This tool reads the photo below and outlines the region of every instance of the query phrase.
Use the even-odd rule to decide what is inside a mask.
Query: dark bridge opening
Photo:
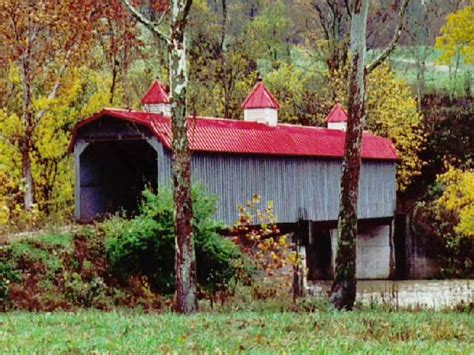
[[[306,220],[301,220],[293,227],[298,239],[298,243],[305,246],[307,273],[307,277],[309,281],[324,280],[330,280],[333,278],[332,257],[332,246],[330,229],[337,227],[337,221],[328,221],[318,222]],[[281,231],[291,231],[287,226],[279,225]]]
[[[332,261],[332,251],[330,231],[329,226],[323,223],[309,222],[308,225],[308,234],[306,250],[308,273],[308,280],[329,280],[333,278],[333,273],[331,261]]]
[[[114,140],[94,142],[89,145],[81,155],[80,166],[80,199],[81,219],[87,221],[99,216],[124,211],[132,215],[138,208],[142,191],[147,187],[157,190],[157,156],[155,150],[144,140]]]

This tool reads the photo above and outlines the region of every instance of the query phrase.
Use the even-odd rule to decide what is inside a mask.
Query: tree
[[[418,99],[418,108],[421,109],[421,104],[425,95],[425,87],[426,61],[434,52],[433,43],[438,29],[432,25],[440,16],[439,11],[440,5],[437,0],[429,2],[412,2],[410,11],[407,20],[410,30],[408,33],[408,41],[407,52],[413,59],[415,63],[416,73],[416,87]]]
[[[0,232],[2,227],[6,225],[9,221],[10,213],[6,196],[8,191],[12,184],[11,180],[5,172],[0,171]]]
[[[323,54],[328,68],[331,74],[343,70],[348,62],[349,32],[350,17],[349,4],[348,0],[312,0],[310,1],[298,0],[295,5],[300,8],[303,16],[308,16],[308,23],[304,31],[310,38],[310,45],[316,49],[322,49]],[[311,29],[312,27],[316,27],[318,34],[314,37]],[[323,41],[317,40],[323,37]]]
[[[116,92],[119,81],[123,78],[132,62],[141,54],[141,48],[143,44],[138,38],[136,26],[129,26],[134,20],[126,10],[121,5],[120,0],[108,0],[108,6],[102,9],[101,21],[98,21],[97,25],[94,30],[95,35],[100,46],[105,60],[105,64],[108,66],[111,73],[110,94],[109,102],[112,106],[116,97]]]
[[[26,212],[21,210],[22,203],[21,154],[15,141],[23,134],[23,123],[21,117],[21,104],[12,98],[8,100],[4,108],[0,110],[0,137],[5,137],[0,142],[0,174],[2,186],[0,190],[0,200],[4,202],[8,212],[10,225],[17,228],[30,227],[33,222],[44,222],[48,217],[68,219],[72,213],[73,191],[73,171],[67,150],[70,140],[71,129],[81,118],[89,116],[108,104],[109,96],[108,88],[112,79],[98,74],[90,69],[73,67],[65,73],[61,87],[53,100],[44,95],[37,94],[32,103],[35,110],[44,112],[31,138],[31,172],[34,183],[35,208]],[[12,64],[4,84],[14,97],[21,97],[21,79],[19,67]],[[43,89],[42,83],[35,82],[35,90]]]
[[[295,0],[294,5],[294,11],[299,17],[296,25],[296,31],[304,41],[306,46],[316,53],[318,57],[324,61],[331,75],[344,71],[347,77],[349,60],[348,53],[350,43],[351,1],[347,0]],[[376,50],[385,46],[392,36],[392,29],[397,18],[396,6],[388,1],[372,1],[368,11],[366,31],[367,47]]]
[[[459,56],[463,57],[466,63],[474,63],[474,2],[472,0],[471,4],[447,16],[446,22],[441,30],[441,35],[436,40],[436,48],[440,49],[442,53],[440,60],[445,63],[450,63],[451,61]]]
[[[436,233],[444,240],[446,251],[444,256],[445,266],[443,272],[451,277],[472,278],[474,274],[474,169],[457,169],[447,163],[447,171],[437,177],[437,184],[443,190],[441,196],[432,203],[435,216],[433,225]]]
[[[169,8],[162,13],[161,18],[157,21],[150,20],[132,6],[128,0],[120,0],[131,14],[160,40],[166,44],[168,53],[169,79],[170,83],[172,108],[171,112],[172,142],[173,155],[172,160],[173,195],[174,199],[175,212],[176,256],[175,260],[176,282],[176,311],[182,313],[192,313],[198,310],[196,295],[196,266],[193,236],[193,216],[191,186],[191,172],[190,168],[191,158],[187,134],[188,129],[187,100],[188,74],[186,56],[186,35],[185,30],[191,6],[193,0],[171,0]],[[169,10],[170,12],[170,30],[167,34],[160,28],[160,24]]]
[[[256,75],[255,70],[256,64],[252,57],[249,47],[251,42],[241,31],[235,32],[234,27],[239,24],[246,28],[249,22],[244,13],[240,4],[228,4],[225,0],[211,7],[208,2],[203,0],[193,2],[193,9],[189,23],[191,48],[189,52],[190,64],[190,74],[189,101],[190,109],[194,112],[199,112],[200,115],[238,119],[241,113],[240,105],[254,84]]]
[[[424,149],[425,137],[423,130],[423,116],[417,111],[417,102],[411,93],[410,87],[404,80],[397,78],[386,62],[374,70],[367,76],[366,123],[365,128],[380,136],[389,138],[394,144],[399,156],[397,164],[397,190],[402,193],[412,182],[415,177],[420,175],[423,164],[418,154]]]
[[[334,281],[331,290],[331,302],[338,309],[352,309],[355,301],[356,291],[356,251],[358,190],[361,162],[361,146],[363,129],[365,120],[366,88],[366,75],[380,65],[393,51],[400,37],[403,24],[403,19],[409,0],[404,0],[400,8],[399,18],[394,36],[387,48],[370,65],[366,65],[365,59],[366,55],[366,31],[369,0],[354,0],[351,5],[351,24],[350,33],[351,43],[349,53],[350,62],[348,96],[348,121],[345,142],[345,151],[342,170],[340,200],[338,222],[338,246],[337,250]]]
[[[23,181],[23,202],[25,210],[31,210],[35,202],[32,166],[33,138],[37,128],[44,116],[45,110],[34,106],[34,100],[40,96],[46,96],[46,100],[54,100],[62,84],[66,71],[74,60],[80,57],[80,53],[86,48],[90,39],[91,28],[97,15],[96,3],[92,1],[83,1],[80,5],[71,0],[58,2],[53,0],[25,1],[4,0],[0,4],[0,64],[7,65],[13,63],[18,68],[20,76],[19,84],[22,90],[20,107],[18,113],[22,124],[20,130],[13,136],[2,138],[7,141],[21,154],[21,177]]]
[[[423,150],[420,155],[420,159],[424,162],[421,179],[416,179],[415,187],[420,191],[424,191],[432,184],[436,181],[437,175],[443,173],[445,169],[445,163],[448,162],[455,167],[461,169],[474,169],[474,132],[472,128],[474,125],[474,101],[466,98],[458,98],[452,101],[447,95],[435,95],[431,94],[426,97],[423,103],[424,120],[424,133],[426,137],[426,142]]]
[[[252,47],[254,58],[269,60],[271,67],[280,61],[291,62],[291,48],[290,41],[292,36],[291,29],[291,19],[288,13],[288,7],[282,0],[277,0],[270,3],[262,9],[261,13],[252,20],[248,25],[246,31],[246,35],[251,39],[250,43]]]
[[[452,81],[452,90],[451,94],[455,91],[458,73],[461,60],[468,64],[474,63],[474,0],[469,5],[449,15],[446,22],[441,29],[441,35],[437,38],[435,47],[441,50],[440,62],[448,64],[450,71],[450,77]],[[465,83],[468,96],[471,95],[471,89],[472,81],[470,71],[467,71]]]
[[[454,227],[454,231],[460,235],[470,238],[474,238],[474,169],[463,170],[448,166],[447,171],[443,174],[439,175],[437,181],[445,186],[443,193],[437,202],[439,208],[443,209],[447,212],[452,214],[457,223]]]
[[[265,77],[265,84],[274,95],[278,98],[280,105],[279,120],[283,122],[314,126],[323,126],[324,120],[334,103],[332,87],[340,82],[345,83],[345,80],[333,77],[328,74],[321,77],[316,74],[311,70],[304,70],[292,64],[281,63],[278,68],[268,73]]]

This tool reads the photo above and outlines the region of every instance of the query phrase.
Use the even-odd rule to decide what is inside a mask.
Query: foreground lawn
[[[452,353],[471,354],[474,348],[474,315],[466,313],[443,313],[429,312],[413,313],[403,312],[361,311],[350,313],[323,312],[307,313],[264,313],[246,312],[224,313],[204,313],[187,317],[171,314],[140,314],[136,312],[105,313],[93,311],[85,311],[76,313],[5,313],[0,315],[0,353],[26,353],[65,352],[69,353],[114,352],[151,353],[176,351],[182,353],[192,351],[267,353],[277,352],[340,353],[367,352],[377,354],[390,352],[409,353],[429,353],[433,354]]]

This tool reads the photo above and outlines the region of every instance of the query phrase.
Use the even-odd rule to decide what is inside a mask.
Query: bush
[[[19,310],[38,311],[71,310],[80,308],[93,308],[108,310],[115,306],[124,307],[140,307],[145,310],[159,310],[167,306],[164,298],[151,291],[146,277],[138,275],[129,277],[123,285],[110,273],[105,248],[104,233],[91,228],[82,228],[72,235],[65,235],[50,234],[24,238],[19,238],[9,243],[0,246],[0,311]]]
[[[106,251],[113,273],[120,277],[123,283],[132,275],[142,275],[147,277],[153,290],[164,293],[172,293],[174,289],[174,269],[175,243],[173,223],[173,204],[172,195],[169,189],[164,189],[155,194],[149,191],[144,191],[144,197],[137,216],[129,221],[117,215],[102,224],[101,228],[105,234]],[[205,194],[202,189],[196,187],[193,191],[193,199],[195,243],[198,282],[201,288],[207,291],[213,292],[226,288],[233,279],[240,275],[246,264],[240,251],[232,242],[221,237],[218,232],[223,228],[222,224],[213,220],[216,208],[216,199]]]
[[[424,201],[419,201],[415,207],[413,228],[416,238],[425,238],[430,244],[428,251],[441,259],[442,265],[441,276],[448,278],[472,278],[474,274],[474,224],[473,220],[474,212],[473,204],[474,200],[473,170],[464,171],[448,166],[447,171],[437,177],[436,181],[429,189]],[[434,246],[442,244],[442,250],[438,250]]]
[[[20,276],[14,269],[12,265],[6,261],[4,262],[0,256],[0,305],[5,306],[8,298],[9,290],[9,286],[11,282],[18,281],[20,280]]]
[[[470,278],[474,276],[474,180],[474,169],[464,170],[448,166],[447,171],[443,174],[438,176],[437,182],[442,185],[443,192],[434,205],[439,226],[443,233],[447,250],[446,266],[443,271],[447,276],[454,277],[466,277]]]
[[[58,234],[51,234],[42,236],[19,238],[7,244],[0,246],[0,299],[3,310],[12,309],[41,310],[49,310],[60,307],[65,304],[58,289],[63,271],[63,256],[70,252],[72,237],[68,235]]]
[[[76,305],[79,305],[85,307],[91,307],[104,304],[106,303],[105,298],[106,285],[101,277],[95,277],[90,281],[84,280],[80,274],[76,272],[72,272],[72,273],[64,275],[64,295],[66,299]]]

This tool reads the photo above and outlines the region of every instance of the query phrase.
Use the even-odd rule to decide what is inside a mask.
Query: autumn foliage
[[[77,122],[108,106],[139,109],[139,99],[156,77],[168,84],[167,48],[141,26],[124,8],[119,0],[94,1],[52,0],[2,0],[0,4],[0,234],[40,228],[50,223],[62,225],[73,221],[73,162],[67,151],[72,129]],[[198,115],[239,119],[242,115],[240,105],[259,75],[281,103],[280,122],[324,127],[324,119],[336,102],[347,107],[348,65],[347,61],[348,17],[319,19],[317,9],[305,1],[265,1],[230,1],[214,2],[194,0],[187,25],[189,70],[188,112]],[[469,238],[473,229],[470,193],[472,176],[472,68],[466,66],[463,100],[448,99],[427,87],[424,98],[413,86],[415,64],[411,59],[395,56],[367,76],[367,116],[364,129],[392,140],[398,150],[397,179],[400,203],[406,197],[414,199],[442,185],[446,189],[430,202],[437,219],[447,222],[428,235]],[[421,46],[436,58],[431,62],[426,58],[416,65],[433,74],[456,76],[457,65],[473,62],[473,2],[424,1],[420,6],[433,8],[437,23],[426,23],[431,43],[413,43],[401,49],[404,54]],[[240,208],[241,219],[234,228],[236,240],[244,251],[257,260],[261,272],[275,274],[295,263],[291,237],[278,231],[271,203],[257,213],[259,202],[253,200]],[[169,0],[149,1],[132,0],[133,4],[151,21],[165,20],[158,27],[165,31],[169,15]],[[372,29],[379,15],[387,17],[383,9],[371,4]],[[416,33],[411,19],[407,19],[408,35],[402,39],[404,47]],[[457,157],[456,169],[443,170],[443,163],[453,156]],[[378,33],[372,33],[368,41],[376,53],[380,43],[374,40]],[[330,8],[324,4],[323,9],[343,16],[346,8]],[[338,22],[339,33],[323,31]],[[448,67],[437,68],[438,63]]]
[[[301,257],[296,249],[296,245],[291,241],[293,234],[281,233],[277,226],[272,201],[268,201],[264,208],[258,208],[262,198],[256,194],[243,205],[238,206],[238,220],[230,230],[231,238],[240,248],[243,253],[249,256],[259,272],[256,283],[252,286],[253,297],[257,299],[266,299],[275,297],[279,294],[289,294],[291,289],[294,301],[304,293],[303,284],[304,272]]]
[[[474,2],[471,0],[469,5],[447,16],[446,22],[441,30],[441,34],[436,41],[436,46],[442,53],[439,59],[440,62],[449,64],[451,61],[455,60],[461,56],[465,61],[467,63],[474,63]]]
[[[42,225],[48,217],[63,221],[72,215],[72,165],[67,153],[71,130],[76,122],[122,97],[118,81],[133,57],[136,31],[130,24],[130,19],[115,0],[108,3],[90,1],[60,1],[46,0],[31,2],[6,0],[0,4],[0,107],[0,176],[7,181],[2,187],[0,202],[3,211],[0,226],[8,222],[13,227],[21,229],[35,226],[38,220]],[[101,45],[106,61],[110,64],[111,75],[95,70],[98,59],[97,42]]]
[[[291,240],[291,235],[281,233],[277,226],[273,208],[273,204],[270,200],[262,210],[257,207],[261,201],[261,197],[255,193],[245,206],[238,206],[239,219],[230,231],[233,236],[234,242],[239,245],[240,249],[255,261],[259,269],[271,276],[278,270],[289,265],[295,265],[298,261],[298,257]]]
[[[41,219],[68,220],[72,211],[72,163],[65,150],[72,128],[77,121],[106,106],[138,108],[140,96],[156,76],[165,81],[167,74],[167,50],[142,28],[123,7],[119,0],[109,0],[105,2],[44,0],[32,2],[5,0],[0,5],[0,170],[8,181],[8,191],[1,191],[1,208],[38,211]],[[302,39],[298,42],[292,32],[298,25],[291,10],[300,10],[299,5],[290,9],[281,1],[253,5],[247,2],[228,4],[225,11],[204,1],[194,1],[188,25],[190,77],[188,103],[190,112],[205,116],[226,117],[237,119],[241,117],[240,104],[248,93],[258,75],[262,75],[269,88],[278,98],[282,106],[279,116],[283,122],[321,126],[326,115],[336,101],[346,105],[347,66],[342,65],[338,70],[327,70],[324,65],[329,49],[320,35],[306,31],[298,35],[316,42],[323,55],[322,68],[311,44]],[[420,128],[422,118],[409,86],[386,65],[373,72],[368,79],[368,107],[367,130],[393,139],[401,158],[397,169],[399,190],[403,191],[419,173],[423,164],[418,157],[424,141]],[[143,13],[152,20],[159,20],[163,14],[166,21],[168,0],[146,2],[132,1],[132,5],[142,5]],[[461,14],[469,13],[467,7]]]
[[[474,169],[467,170],[457,169],[449,165],[445,173],[438,176],[438,183],[442,184],[445,188],[441,196],[437,202],[438,206],[442,212],[451,214],[455,222],[454,231],[461,236],[469,238],[474,238]]]

